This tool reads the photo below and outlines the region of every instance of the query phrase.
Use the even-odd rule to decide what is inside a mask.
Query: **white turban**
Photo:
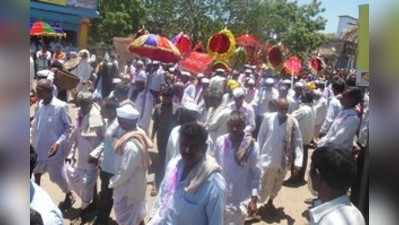
[[[125,104],[116,109],[117,115],[117,117],[130,120],[134,120],[138,119],[140,114],[139,113],[133,106],[132,104]]]

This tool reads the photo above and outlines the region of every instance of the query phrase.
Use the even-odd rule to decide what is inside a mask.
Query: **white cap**
[[[210,82],[211,81],[207,78],[205,77],[201,79],[201,83],[205,84],[209,84]]]
[[[183,108],[187,110],[192,111],[199,113],[200,113],[200,109],[198,105],[199,104],[196,104],[192,101],[184,101],[183,104]]]
[[[46,70],[41,70],[37,72],[37,76],[41,78],[47,78],[45,79],[52,81],[53,83],[55,76],[54,72],[53,72],[50,70],[44,69]]]
[[[224,69],[220,68],[218,68],[218,70],[217,68],[215,72],[218,73],[223,73],[226,71]]]
[[[314,89],[314,94],[317,96],[321,96],[322,94],[321,90],[317,89],[315,91]]]
[[[152,61],[152,64],[155,65],[161,64],[160,63],[160,62],[156,60]]]
[[[251,74],[253,72],[249,69],[247,69],[243,72],[246,73]]]
[[[119,78],[113,78],[113,82],[112,80],[113,84],[118,84],[122,82],[123,81]]]
[[[300,81],[295,83],[295,87],[304,87],[304,83]]]
[[[117,117],[130,120],[134,120],[138,119],[140,114],[139,113],[133,106],[132,104],[125,104],[116,109]]]
[[[265,81],[266,84],[274,84],[274,79],[272,78],[267,78]]]
[[[233,96],[236,98],[240,97],[245,96],[245,92],[244,89],[240,88],[235,88],[233,91]]]
[[[289,85],[291,84],[291,81],[288,79],[284,79],[282,82],[282,84]]]
[[[202,73],[198,73],[197,76],[197,78],[201,79],[202,78],[206,76]]]
[[[191,77],[191,74],[189,72],[185,71],[184,71],[180,73],[182,74],[180,75]]]
[[[142,60],[138,60],[136,64],[139,65],[144,65],[144,64]]]

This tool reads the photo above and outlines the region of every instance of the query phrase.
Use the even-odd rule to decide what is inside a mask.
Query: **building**
[[[337,30],[337,36],[338,38],[342,38],[342,35],[346,32],[353,28],[353,27],[357,26],[358,21],[359,20],[351,16],[347,15],[340,15],[339,18]]]
[[[30,5],[30,20],[33,22],[40,20],[44,21],[51,25],[55,25],[61,27],[67,34],[67,40],[75,46],[82,48],[87,48],[89,25],[90,27],[90,20],[98,16],[97,5],[97,0],[31,0]]]

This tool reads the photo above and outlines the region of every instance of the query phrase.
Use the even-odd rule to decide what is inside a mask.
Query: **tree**
[[[108,45],[112,43],[112,38],[116,36],[127,36],[133,33],[138,30],[140,26],[144,24],[145,20],[145,11],[144,6],[140,0],[99,0],[98,2],[100,14],[98,18],[94,19],[90,33],[90,42],[98,44],[99,43],[103,44]]]
[[[145,25],[150,32],[160,34],[171,38],[179,32],[184,32],[190,35],[194,42],[201,41],[205,43],[212,34],[226,27],[232,30],[235,35],[249,33],[256,36],[262,41],[267,41],[273,43],[281,43],[290,49],[291,53],[303,57],[310,53],[321,45],[326,39],[324,34],[319,32],[325,28],[326,20],[319,14],[324,11],[319,1],[315,0],[308,4],[300,5],[295,1],[285,0],[170,0],[100,0],[100,17],[93,22],[92,37],[93,41],[110,43],[113,36],[126,36],[136,31],[141,25]]]

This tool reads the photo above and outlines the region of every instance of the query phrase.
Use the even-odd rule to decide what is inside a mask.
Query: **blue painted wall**
[[[41,20],[51,23],[55,22],[59,24],[64,30],[77,31],[79,30],[79,23],[82,18],[93,18],[99,15],[98,14],[97,10],[91,9],[79,8],[68,6],[60,6],[37,2],[30,2],[30,16],[32,21]]]

